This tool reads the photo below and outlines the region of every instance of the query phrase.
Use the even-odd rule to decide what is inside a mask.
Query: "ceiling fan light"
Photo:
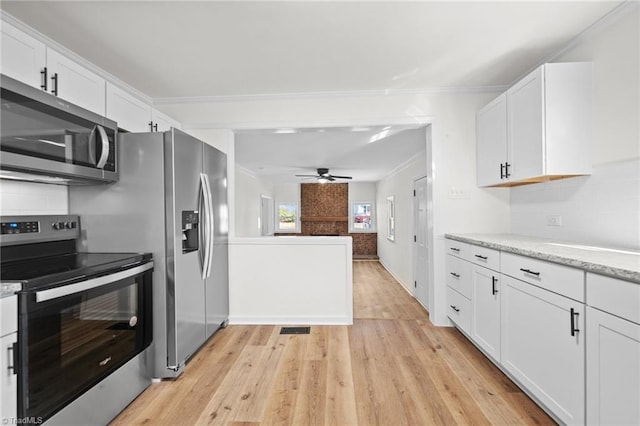
[[[321,184],[324,184],[329,182],[329,180],[328,179],[324,177],[321,177],[317,179],[317,182]]]

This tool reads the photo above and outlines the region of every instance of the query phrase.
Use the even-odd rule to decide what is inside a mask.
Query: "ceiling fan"
[[[328,168],[317,168],[317,175],[295,175],[296,177],[309,178],[316,178],[319,183],[324,183],[331,182],[337,179],[352,179],[352,176],[342,176],[334,175],[330,174]]]

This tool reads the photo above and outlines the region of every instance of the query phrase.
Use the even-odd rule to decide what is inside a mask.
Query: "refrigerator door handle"
[[[206,215],[206,219],[208,223],[207,230],[206,229],[207,235],[206,241],[207,247],[205,254],[208,258],[206,262],[206,267],[203,273],[203,279],[210,277],[211,273],[214,243],[214,226],[213,199],[208,175],[203,174],[206,190],[204,193],[207,206]]]
[[[202,279],[206,279],[209,268],[210,255],[209,230],[211,226],[209,218],[210,205],[209,198],[209,191],[207,177],[204,173],[200,173],[200,183],[203,200],[202,208],[200,211],[200,220],[202,229],[201,233],[204,245],[204,253],[201,247],[200,251],[202,262],[202,268],[201,275]]]

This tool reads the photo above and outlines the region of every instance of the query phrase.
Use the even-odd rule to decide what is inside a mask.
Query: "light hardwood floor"
[[[354,326],[311,326],[311,335],[279,335],[279,326],[230,326],[216,334],[191,361],[178,379],[152,385],[113,421],[113,425],[149,424],[186,425],[196,424],[239,425],[375,425],[502,424],[555,424],[549,417],[455,329],[436,327],[430,323],[427,312],[375,261],[355,261],[354,266]]]

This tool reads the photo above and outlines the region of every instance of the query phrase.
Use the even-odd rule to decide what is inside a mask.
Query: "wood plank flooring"
[[[153,384],[113,421],[112,425],[174,425],[209,424],[234,426],[249,425],[419,425],[484,424],[510,425],[521,424],[556,424],[546,414],[455,329],[436,327],[430,323],[427,312],[375,261],[356,261],[353,268],[354,284],[354,326],[311,326],[311,335],[279,335],[280,326],[230,326],[216,334],[187,365],[183,374],[176,380]]]

